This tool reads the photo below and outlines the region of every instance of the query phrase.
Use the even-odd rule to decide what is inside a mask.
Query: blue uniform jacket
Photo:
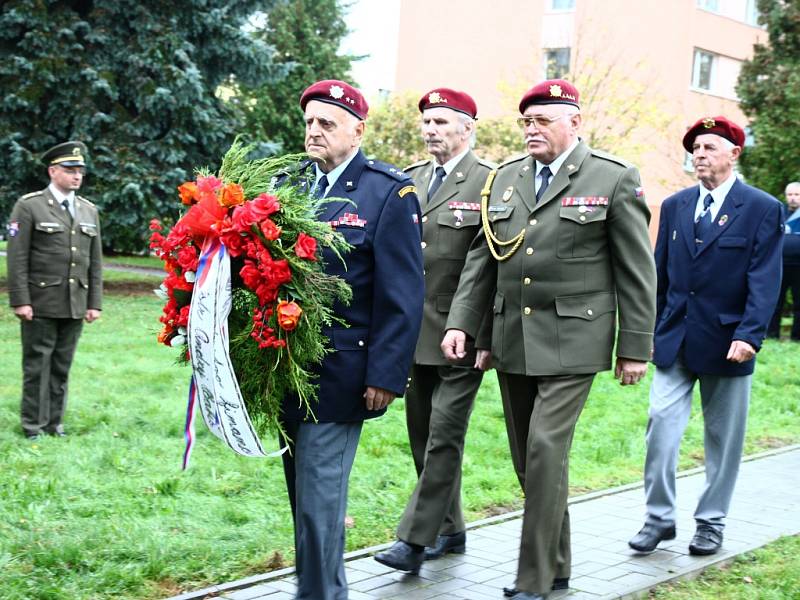
[[[312,407],[319,422],[352,422],[381,416],[385,411],[368,411],[363,395],[367,386],[384,388],[400,396],[404,393],[420,327],[424,295],[423,265],[418,202],[412,180],[400,170],[380,161],[369,160],[359,151],[326,195],[331,198],[346,198],[349,202],[331,202],[325,205],[317,220],[338,223],[333,225],[354,248],[344,256],[344,263],[328,249],[322,252],[326,273],[343,277],[352,288],[353,297],[349,307],[338,303],[334,308],[336,315],[343,318],[349,327],[337,326],[324,331],[334,351],[327,355],[318,369],[319,405]],[[283,418],[290,421],[312,420],[299,408],[297,399],[289,397],[283,403]]]
[[[730,362],[726,358],[732,340],[743,340],[759,350],[776,304],[780,285],[783,220],[780,202],[766,193],[736,180],[721,206],[709,237],[698,248],[694,234],[694,213],[699,191],[697,186],[685,189],[665,200],[662,205],[655,255],[658,282],[657,293],[657,317],[654,341],[654,364],[665,368],[673,365],[683,345],[683,358],[688,368],[695,373],[728,376],[746,375],[753,372],[755,360],[739,363]]]

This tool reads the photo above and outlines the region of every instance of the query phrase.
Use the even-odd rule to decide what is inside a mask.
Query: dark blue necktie
[[[536,198],[537,202],[542,198],[547,189],[549,185],[549,180],[552,174],[552,173],[548,166],[544,166],[539,173],[540,178],[541,176],[541,181],[539,189],[536,193]]]
[[[446,175],[445,169],[439,165],[435,170],[436,176],[432,184],[428,194],[428,200],[432,200],[435,194],[441,186]]]
[[[703,211],[695,222],[695,238],[701,242],[709,231],[712,225],[712,220],[710,207],[713,202],[713,197],[708,193],[703,202],[704,209]]]
[[[314,198],[323,198],[328,186],[328,180],[326,175],[323,175],[319,180],[315,189],[314,194]]]

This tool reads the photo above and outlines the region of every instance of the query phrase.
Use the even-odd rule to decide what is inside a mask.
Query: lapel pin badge
[[[724,226],[727,221],[728,221],[728,216],[727,214],[723,214],[720,218],[718,223],[720,227]]]
[[[508,202],[512,196],[514,191],[513,186],[509,186],[504,192],[502,198],[503,202]]]
[[[673,230],[672,239],[673,241],[676,240],[677,232],[677,230]]]

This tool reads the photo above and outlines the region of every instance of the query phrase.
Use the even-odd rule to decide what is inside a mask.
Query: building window
[[[745,13],[745,22],[750,25],[758,26],[759,13],[756,0],[747,0]]]
[[[712,90],[714,79],[714,73],[717,56],[712,53],[695,48],[692,78],[692,86],[697,89],[708,90]]]
[[[717,13],[719,12],[719,0],[697,0],[696,4],[698,8],[706,10]]]
[[[693,158],[693,154],[686,151],[683,164],[683,170],[688,173],[694,173]]]
[[[575,0],[550,0],[550,9],[554,11],[570,11],[575,9]]]
[[[569,72],[570,64],[570,47],[565,48],[552,48],[544,50],[543,59],[543,71],[546,79],[562,78]]]

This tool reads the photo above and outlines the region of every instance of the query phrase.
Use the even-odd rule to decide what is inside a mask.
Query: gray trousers
[[[21,405],[21,425],[25,434],[30,435],[63,431],[62,421],[66,406],[69,372],[83,325],[83,319],[34,317],[31,321],[21,321],[23,383]]]
[[[291,455],[287,452],[283,454],[284,470],[295,523],[295,546],[297,579],[297,600],[347,600],[348,594],[343,557],[345,545],[345,523],[349,476],[352,468],[363,423],[359,421],[350,423],[285,423],[286,431],[294,441]]]
[[[466,527],[461,506],[461,470],[465,438],[474,400],[481,383],[483,372],[469,367],[424,365],[413,364],[411,371],[411,382],[406,394],[405,409],[410,444],[418,477],[417,484],[407,505],[397,531],[398,539],[423,546],[433,546],[438,534],[450,535],[464,531]]]
[[[706,482],[694,515],[696,523],[710,525],[721,531],[729,508],[737,477],[742,453],[748,412],[752,375],[732,377],[696,374],[689,371],[679,357],[670,368],[656,368],[650,391],[649,419],[646,436],[647,446],[644,481],[646,498],[647,522],[660,526],[674,525],[676,520],[676,487],[675,480],[681,440],[690,416],[694,383],[699,379],[704,425],[704,439]]]

